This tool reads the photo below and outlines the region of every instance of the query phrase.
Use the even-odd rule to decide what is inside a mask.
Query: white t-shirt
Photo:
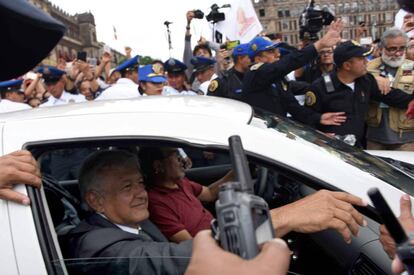
[[[354,93],[355,89],[355,82],[351,82],[353,83],[345,83],[345,85],[351,88]]]
[[[102,92],[95,100],[99,101],[100,100],[120,99],[133,98],[139,97],[140,95],[137,84],[131,80],[126,78],[120,78],[116,83]]]
[[[33,108],[29,105],[22,103],[15,102],[5,99],[1,99],[0,104],[0,113],[4,113],[16,111],[32,109]]]

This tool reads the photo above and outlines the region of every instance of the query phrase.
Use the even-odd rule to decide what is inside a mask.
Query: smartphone
[[[96,67],[97,65],[97,59],[95,58],[88,58],[88,62],[91,66]]]
[[[231,50],[235,48],[236,46],[240,45],[240,41],[238,40],[234,40],[236,41],[228,41],[226,44],[226,48],[227,50]]]
[[[78,60],[82,60],[82,61],[86,62],[87,58],[87,53],[84,51],[79,51],[77,54],[77,58]]]

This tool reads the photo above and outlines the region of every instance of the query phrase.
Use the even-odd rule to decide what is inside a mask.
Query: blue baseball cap
[[[24,92],[21,88],[23,81],[22,79],[15,79],[11,80],[0,82],[0,92]]]
[[[122,63],[117,67],[113,70],[116,71],[133,70],[137,69],[139,65],[140,56],[138,55],[135,56],[127,60]]]
[[[198,72],[206,70],[211,67],[216,63],[216,60],[212,58],[209,58],[201,56],[193,56],[190,62],[194,66],[193,71],[194,72]]]
[[[240,56],[249,55],[249,43],[245,43],[237,46],[233,49],[232,55],[233,57]]]
[[[65,72],[53,66],[44,66],[37,69],[37,72],[42,74],[43,80],[44,78],[45,83],[50,83],[57,82],[62,76]]]
[[[159,64],[150,64],[139,68],[138,72],[139,74],[139,81],[149,82],[158,83],[163,83],[167,81],[164,75],[160,69],[161,68]]]
[[[172,58],[171,58],[166,61],[165,60],[164,66],[165,70],[169,73],[184,73],[187,68],[187,66],[182,62],[176,59]]]
[[[276,44],[272,42],[269,38],[259,36],[261,37],[256,37],[249,42],[249,54],[250,58],[254,58],[257,54],[263,51],[271,50],[277,48],[277,46],[280,44],[276,43]]]

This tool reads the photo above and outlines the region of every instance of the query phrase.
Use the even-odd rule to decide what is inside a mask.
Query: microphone
[[[164,24],[164,25],[168,26],[174,22],[165,21]]]

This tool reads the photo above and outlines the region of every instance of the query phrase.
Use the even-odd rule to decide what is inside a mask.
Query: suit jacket
[[[165,238],[155,225],[148,220],[140,223],[141,228],[150,236],[130,233],[122,230],[108,220],[97,214],[93,214],[85,220],[77,227],[70,232],[69,239],[73,258],[94,258],[92,265],[90,259],[86,260],[87,264],[79,264],[79,260],[72,266],[67,264],[69,270],[76,273],[105,274],[183,274],[188,264],[191,254],[191,241],[186,241],[179,244],[171,243]]]

